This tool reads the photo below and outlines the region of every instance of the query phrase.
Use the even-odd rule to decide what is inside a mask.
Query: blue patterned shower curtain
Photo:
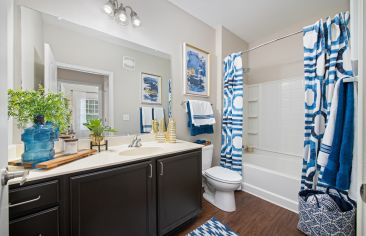
[[[225,58],[224,63],[224,81],[223,98],[224,96],[222,127],[222,140],[220,166],[239,172],[242,175],[242,146],[243,124],[243,73],[241,53],[233,53]]]
[[[320,20],[313,25],[303,28],[304,34],[303,38],[304,48],[304,65],[305,87],[305,115],[304,152],[301,182],[301,188],[315,188],[316,182],[314,177],[317,175],[320,168],[317,164],[317,159],[321,143],[328,120],[335,84],[339,79],[352,76],[349,41],[350,33],[349,26],[350,14],[347,12],[336,15],[333,19],[327,18],[324,22]]]

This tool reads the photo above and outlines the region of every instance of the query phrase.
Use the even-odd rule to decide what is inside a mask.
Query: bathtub
[[[300,180],[302,164],[302,158],[298,156],[275,153],[276,152],[262,151],[256,150],[252,153],[245,153],[243,156],[243,190],[249,193],[280,206],[297,213],[298,211],[297,195],[300,188]]]

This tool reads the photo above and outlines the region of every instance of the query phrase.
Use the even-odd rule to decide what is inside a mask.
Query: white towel
[[[141,130],[143,133],[147,133],[151,132],[152,126],[152,107],[141,107],[141,126],[142,124]]]
[[[334,135],[336,119],[338,107],[338,96],[340,83],[342,82],[342,79],[339,79],[336,83],[334,89],[334,94],[332,98],[332,102],[331,105],[329,118],[327,126],[325,131],[324,134],[320,148],[320,151],[318,155],[317,163],[321,166],[323,167],[327,165],[329,155],[332,149],[332,144]]]
[[[164,108],[160,107],[154,107],[153,112],[154,116],[154,120],[157,120],[159,122],[164,119]]]
[[[212,125],[215,124],[215,120],[212,107],[210,103],[206,101],[193,100],[189,100],[189,103],[191,115],[192,124],[196,126],[208,125]]]

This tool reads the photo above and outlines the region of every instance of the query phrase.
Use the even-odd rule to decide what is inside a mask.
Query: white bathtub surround
[[[245,153],[243,163],[243,191],[245,191],[294,212],[298,212],[298,206],[297,195],[300,188],[300,182],[302,157],[297,156],[282,154],[272,152],[255,150],[255,153]]]
[[[42,170],[32,169],[26,181],[29,181],[41,179],[73,173],[92,169],[99,168],[143,160],[159,156],[167,155],[201,148],[202,145],[179,140],[175,143],[158,143],[155,141],[144,141],[149,140],[151,135],[142,136],[142,147],[138,148],[128,148],[128,143],[116,145],[117,139],[122,140],[131,141],[131,137],[118,137],[111,139],[113,144],[110,146],[108,151],[103,151],[94,155],[69,163],[50,170]],[[9,184],[14,184],[20,181],[15,179],[9,182]],[[15,167],[9,166],[10,170],[21,168],[19,167]]]

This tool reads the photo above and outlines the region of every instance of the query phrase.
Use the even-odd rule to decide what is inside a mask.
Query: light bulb
[[[141,25],[141,21],[139,17],[137,16],[136,12],[132,12],[131,15],[131,19],[133,26],[138,27]]]
[[[108,1],[108,2],[104,4],[103,9],[105,13],[109,15],[113,15],[114,11],[114,4],[110,1]]]
[[[126,9],[122,6],[120,7],[119,7],[116,13],[116,16],[119,22],[123,24],[127,24],[128,22],[128,18],[126,13]]]

